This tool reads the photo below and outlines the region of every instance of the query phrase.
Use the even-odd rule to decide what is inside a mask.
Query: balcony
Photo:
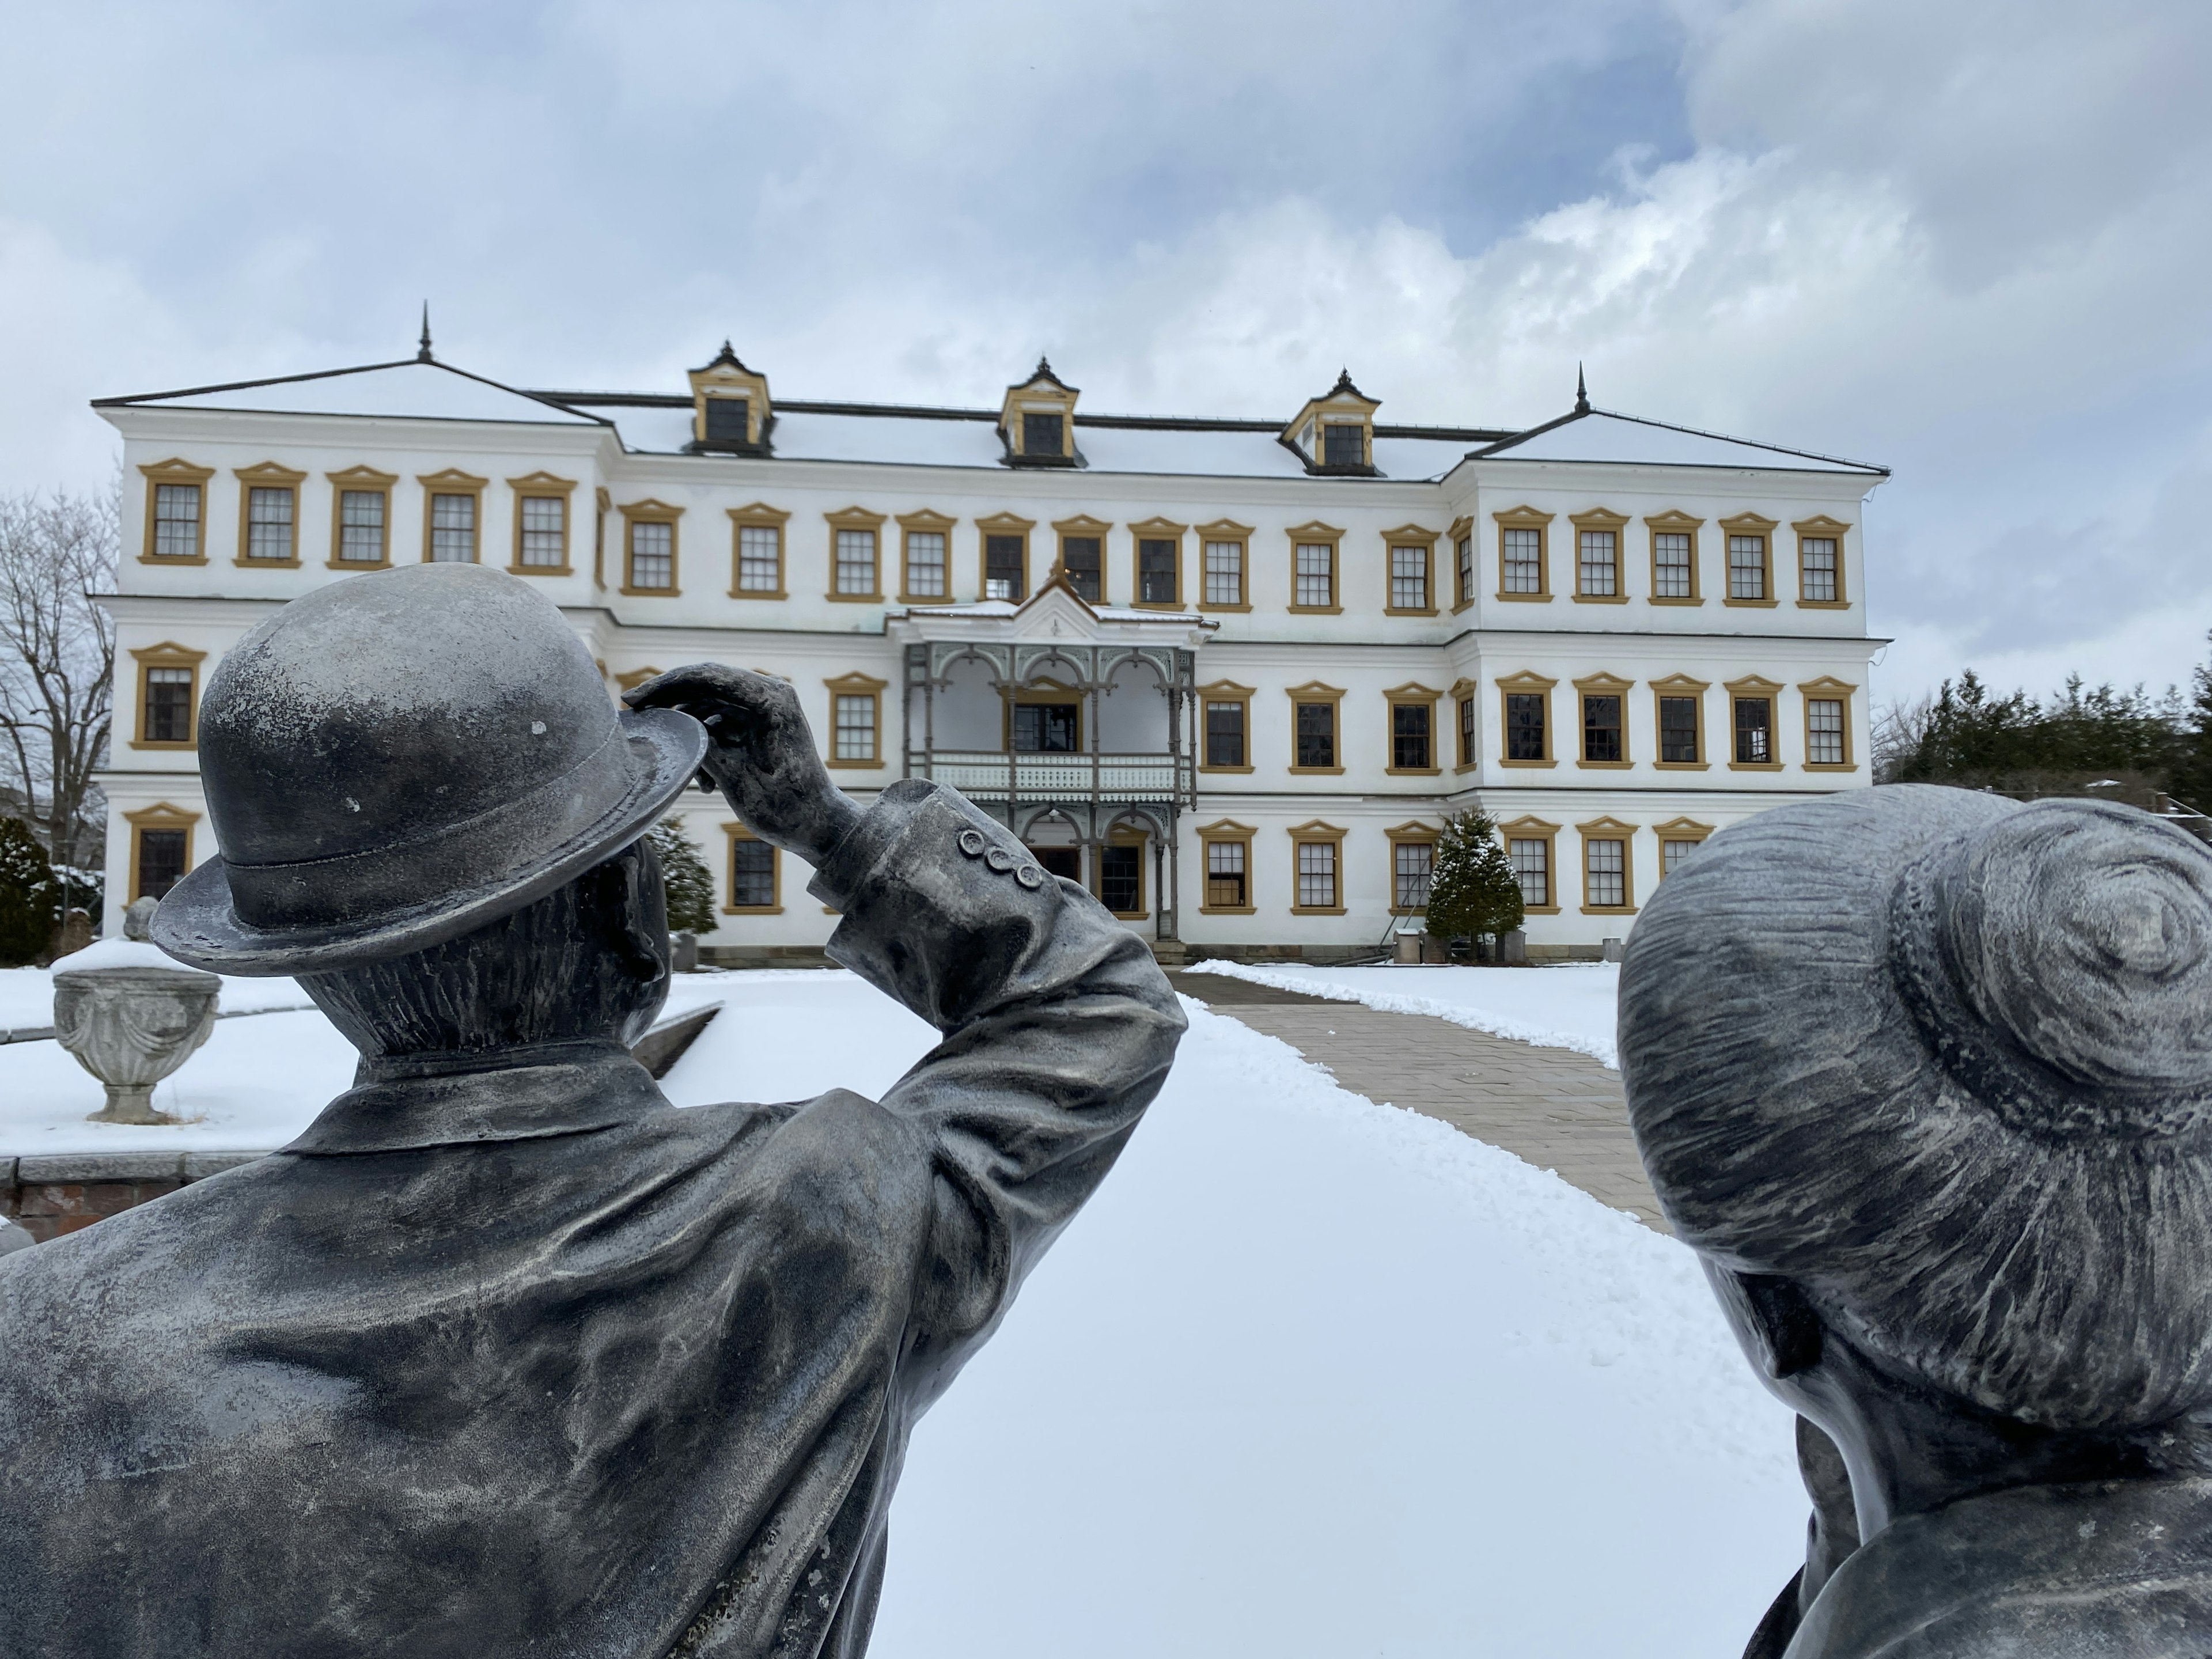
[[[1018,753],[934,749],[911,752],[907,759],[911,775],[951,785],[975,800],[994,802],[1093,802],[1108,805],[1188,805],[1194,794],[1194,770],[1189,756],[1172,753]]]

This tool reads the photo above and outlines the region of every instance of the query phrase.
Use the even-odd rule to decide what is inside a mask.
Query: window
[[[1391,706],[1391,770],[1431,770],[1433,704],[1424,702],[1394,702]]]
[[[1767,598],[1765,574],[1767,540],[1765,535],[1730,535],[1728,539],[1729,599],[1738,601],[1762,601]]]
[[[775,847],[744,833],[732,832],[730,847],[730,900],[726,909],[732,912],[770,912],[779,908],[776,858]]]
[[[1608,836],[1584,839],[1585,878],[1585,906],[1590,908],[1622,908],[1627,905],[1626,842]]]
[[[1079,751],[1080,706],[1073,702],[1018,703],[1012,710],[1012,733],[1014,753],[1073,753]]]
[[[1457,707],[1457,732],[1458,751],[1456,764],[1462,768],[1474,767],[1477,761],[1477,702],[1472,692],[1460,697]]]
[[[835,532],[834,593],[836,597],[871,599],[878,597],[878,532],[872,528],[836,528]]]
[[[430,543],[428,557],[430,562],[475,562],[477,556],[477,496],[472,493],[432,493],[429,507]]]
[[[382,564],[387,558],[388,493],[380,489],[343,489],[339,493],[337,562],[347,563]]]
[[[1334,606],[1334,544],[1324,543],[1299,543],[1295,547],[1294,607],[1303,609],[1329,609]]]
[[[625,588],[640,591],[672,591],[675,586],[674,524],[663,520],[634,520],[629,525],[629,573]]]
[[[1548,759],[1547,725],[1547,695],[1543,693],[1510,692],[1505,696],[1506,760],[1523,762],[1540,762]]]
[[[750,400],[744,398],[709,395],[703,401],[704,435],[708,442],[747,444],[750,441]]]
[[[1244,605],[1244,566],[1245,547],[1243,542],[1209,540],[1203,544],[1205,604],[1219,606],[1241,606]]]
[[[1024,598],[1025,538],[1020,535],[995,534],[986,536],[985,556],[985,599],[1018,602]]]
[[[1138,599],[1139,605],[1172,606],[1179,604],[1179,542],[1174,539],[1143,538],[1138,544],[1139,586]]]
[[[1474,540],[1471,535],[1462,535],[1455,543],[1455,605],[1464,606],[1472,603],[1474,596]]]
[[[1393,842],[1394,875],[1393,908],[1401,912],[1425,911],[1428,902],[1433,866],[1434,844],[1429,841],[1401,841]]]
[[[295,487],[253,485],[247,488],[245,556],[247,560],[289,562],[295,557],[295,533],[296,493]]]
[[[144,708],[142,724],[143,743],[187,744],[192,740],[192,702],[195,672],[191,667],[149,667],[143,672]]]
[[[1404,611],[1425,611],[1429,609],[1429,568],[1430,550],[1426,545],[1393,545],[1390,549],[1390,609]]]
[[[1686,600],[1694,597],[1693,538],[1690,533],[1680,532],[1654,532],[1654,598]]]
[[[1830,537],[1808,537],[1801,538],[1801,599],[1808,604],[1833,604],[1838,600],[1838,542]]]
[[[1101,538],[1085,535],[1064,537],[1061,544],[1061,566],[1069,586],[1083,599],[1095,605],[1103,601],[1103,562]]]
[[[1503,530],[1503,581],[1501,592],[1506,594],[1539,595],[1544,592],[1542,559],[1542,532],[1536,528],[1509,527]]]
[[[1023,453],[1027,456],[1058,457],[1064,455],[1063,416],[1058,412],[1043,413],[1027,411],[1022,415]]]
[[[1247,700],[1208,699],[1205,703],[1204,764],[1210,769],[1243,769],[1247,767],[1247,724],[1249,703]]]
[[[1735,763],[1743,765],[1767,765],[1775,763],[1772,734],[1772,701],[1766,696],[1739,696],[1733,698],[1735,750]]]
[[[1208,838],[1204,842],[1206,855],[1204,908],[1212,910],[1246,910],[1251,908],[1248,880],[1249,839]]]
[[[742,593],[776,594],[782,592],[782,531],[781,526],[753,524],[738,526],[737,590]]]
[[[1336,701],[1297,702],[1294,703],[1295,769],[1334,769],[1336,766]]]
[[[1118,915],[1138,915],[1144,912],[1143,843],[1110,842],[1099,850],[1099,900],[1108,910]]]
[[[1662,696],[1659,700],[1660,759],[1668,764],[1694,764],[1699,762],[1699,699],[1691,696]]]
[[[1618,532],[1608,529],[1583,529],[1579,533],[1578,593],[1583,597],[1610,598],[1619,597]]]
[[[881,761],[881,694],[887,683],[855,672],[825,682],[830,693],[832,730],[829,763],[833,767],[873,767]]]
[[[1549,865],[1551,843],[1548,838],[1511,838],[1509,842],[1509,857],[1527,909],[1548,908],[1551,904]]]
[[[1693,840],[1668,840],[1662,842],[1662,878],[1673,875],[1682,861],[1702,842]]]
[[[1622,723],[1622,697],[1617,693],[1586,694],[1583,696],[1583,760],[1587,763],[1608,764],[1623,763],[1625,757]]]
[[[916,599],[932,599],[949,597],[949,552],[947,534],[942,531],[915,530],[906,533],[906,595]]]
[[[1349,422],[1323,423],[1323,465],[1333,467],[1360,467],[1366,464],[1364,425]]]
[[[1338,907],[1337,859],[1339,848],[1334,841],[1301,841],[1296,843],[1297,908],[1303,909],[1332,909]]]
[[[561,495],[528,495],[519,498],[520,526],[517,563],[523,568],[560,569],[567,565],[567,498]]]
[[[154,489],[152,553],[155,557],[189,559],[200,557],[203,486],[196,483],[155,483]]]
[[[1838,698],[1808,697],[1807,703],[1808,740],[1807,762],[1808,765],[1842,766],[1846,761],[1844,702]]]
[[[161,899],[187,873],[188,832],[183,829],[143,827],[137,831],[137,896]]]
[[[1657,827],[1660,843],[1660,875],[1662,881],[1674,873],[1682,861],[1696,849],[1711,832],[1710,828],[1686,818],[1679,818]]]

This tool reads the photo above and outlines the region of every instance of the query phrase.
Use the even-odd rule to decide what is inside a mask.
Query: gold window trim
[[[1410,523],[1383,532],[1385,615],[1434,617],[1439,613],[1436,566],[1436,548],[1443,533]],[[1424,588],[1429,602],[1422,607],[1397,607],[1392,604],[1395,574],[1395,550],[1402,547],[1419,547],[1424,554]]]
[[[1723,689],[1728,699],[1727,742],[1729,753],[1726,769],[1743,771],[1780,772],[1785,768],[1779,753],[1782,684],[1754,675],[1724,683]],[[1747,763],[1735,760],[1734,704],[1740,698],[1765,698],[1769,703],[1769,731],[1776,757],[1768,763]]]
[[[130,902],[143,896],[142,876],[143,833],[149,830],[181,830],[185,835],[185,870],[188,872],[195,867],[193,847],[196,828],[201,816],[165,801],[122,814],[131,829],[129,876]]]
[[[1345,736],[1341,703],[1347,692],[1316,680],[1285,690],[1294,708],[1290,733],[1290,763],[1285,769],[1297,775],[1340,775],[1346,770],[1343,763]],[[1332,706],[1333,750],[1338,758],[1338,764],[1324,768],[1307,768],[1296,765],[1297,746],[1296,707],[1301,703],[1325,703]]]
[[[485,528],[483,498],[489,479],[476,477],[454,467],[434,474],[417,475],[416,481],[422,492],[422,527],[419,562],[431,562],[434,498],[440,495],[467,495],[475,497],[471,562],[482,562]]]
[[[1669,842],[1687,842],[1701,843],[1716,832],[1715,827],[1686,817],[1678,817],[1653,827],[1658,853],[1656,878],[1661,884],[1667,878],[1665,848]]]
[[[1047,580],[1066,577],[1066,542],[1070,536],[1094,538],[1099,542],[1099,597],[1095,603],[1101,607],[1109,605],[1110,523],[1085,514],[1050,523],[1058,544],[1053,569]]]
[[[894,517],[901,530],[901,577],[898,603],[912,605],[943,605],[955,603],[952,534],[959,520],[954,517],[926,508]],[[918,596],[911,591],[911,538],[917,533],[940,534],[945,543],[944,593],[937,596]]]
[[[1194,688],[1199,713],[1197,743],[1198,771],[1208,773],[1245,775],[1255,771],[1254,725],[1251,705],[1257,690],[1225,679]],[[1218,766],[1206,763],[1206,708],[1209,702],[1232,702],[1243,705],[1245,763],[1235,766]]]
[[[994,536],[1017,536],[1022,540],[1022,594],[1017,604],[1026,604],[1036,591],[1031,580],[1031,550],[1029,538],[1037,522],[1006,511],[975,520],[978,530],[976,551],[978,579],[976,591],[980,599],[988,598],[988,539]]]
[[[1287,830],[1292,846],[1291,872],[1291,914],[1303,915],[1334,915],[1346,914],[1346,871],[1343,847],[1348,830],[1318,819]],[[1334,889],[1336,903],[1328,906],[1310,906],[1298,903],[1298,849],[1304,845],[1330,844],[1334,849]]]
[[[1820,773],[1846,773],[1858,770],[1852,730],[1853,700],[1860,688],[1829,675],[1798,684],[1796,688],[1801,696],[1804,761],[1802,770]],[[1843,706],[1842,740],[1844,758],[1841,763],[1816,763],[1812,761],[1811,704],[1815,700],[1840,702]]]
[[[1519,769],[1548,769],[1557,766],[1554,713],[1549,697],[1559,681],[1522,670],[1514,675],[1496,678],[1500,720],[1498,766]],[[1536,760],[1507,758],[1510,745],[1510,697],[1514,695],[1539,695],[1544,698],[1544,758]]]
[[[1625,604],[1628,602],[1626,527],[1632,521],[1629,515],[1599,507],[1566,515],[1573,528],[1574,544],[1572,549],[1575,578],[1572,599],[1577,604]],[[1612,532],[1614,539],[1614,577],[1617,592],[1610,596],[1585,593],[1582,586],[1581,533],[1586,530]]]
[[[207,526],[210,504],[207,486],[215,475],[215,469],[196,466],[177,457],[157,463],[140,465],[139,470],[146,481],[143,486],[145,496],[144,526],[140,562],[160,566],[179,567],[205,564]],[[189,556],[160,556],[155,554],[155,516],[161,484],[191,485],[198,489],[201,498],[196,527],[195,553]]]
[[[325,568],[343,571],[368,571],[391,567],[391,543],[393,516],[393,491],[399,480],[398,475],[385,473],[364,464],[324,475],[331,486],[331,509],[330,548]],[[380,560],[374,562],[342,560],[344,495],[349,493],[378,493],[384,497]]]
[[[271,460],[232,471],[239,483],[237,549],[234,563],[242,568],[271,569],[300,568],[300,532],[305,500],[301,487],[309,476],[307,471],[286,467]],[[258,559],[248,557],[251,534],[250,506],[253,489],[286,489],[293,495],[288,556],[282,559]]]
[[[1430,711],[1430,746],[1432,763],[1438,761],[1440,736],[1437,726],[1437,707],[1447,694],[1414,681],[1382,692],[1386,701],[1385,774],[1392,776],[1439,775],[1444,769],[1437,763],[1425,768],[1401,768],[1395,764],[1395,711],[1400,705],[1426,706]]]
[[[1502,602],[1550,602],[1554,594],[1549,579],[1550,545],[1548,527],[1557,515],[1526,505],[1492,514],[1497,532],[1498,586],[1495,597]],[[1505,592],[1505,533],[1510,530],[1533,529],[1538,536],[1538,590],[1532,593],[1516,593]]]
[[[725,509],[732,523],[730,598],[741,600],[778,601],[788,599],[787,563],[787,525],[792,514],[757,501],[744,507]],[[740,586],[743,532],[748,528],[773,530],[775,537],[776,574],[775,591],[743,590]]]
[[[1414,820],[1384,830],[1389,847],[1388,890],[1390,899],[1389,912],[1393,916],[1425,914],[1425,908],[1417,909],[1398,906],[1396,902],[1396,848],[1402,844],[1427,844],[1433,848],[1442,836],[1441,829]]]
[[[855,671],[823,681],[829,695],[829,756],[825,763],[834,769],[880,769],[888,764],[883,731],[882,694],[890,683]],[[867,761],[836,758],[837,700],[842,696],[868,696],[872,706],[874,757]]]
[[[1654,769],[1674,771],[1701,771],[1710,769],[1711,764],[1705,717],[1705,694],[1710,689],[1710,684],[1678,672],[1650,683],[1654,729]],[[1700,759],[1695,762],[1670,762],[1663,759],[1663,727],[1662,701],[1668,697],[1687,697],[1695,704],[1695,742]]]
[[[1317,520],[1288,529],[1290,588],[1288,611],[1295,614],[1323,615],[1342,614],[1344,605],[1341,542],[1346,532]],[[1329,548],[1330,589],[1331,603],[1323,606],[1302,605],[1297,602],[1297,551],[1302,545],[1325,545]]]
[[[133,717],[133,737],[129,745],[133,750],[185,751],[197,749],[201,665],[210,653],[185,647],[171,640],[153,646],[132,649],[130,653],[137,665],[137,697]],[[187,738],[179,741],[157,741],[144,738],[150,687],[148,676],[150,669],[187,669],[192,677],[187,688],[186,713]]]
[[[882,579],[882,528],[889,516],[855,506],[823,514],[828,535],[827,553],[828,591],[823,597],[831,603],[883,604],[884,599]],[[870,588],[866,593],[844,593],[837,591],[838,538],[840,532],[868,532],[872,545]]]
[[[618,591],[625,595],[654,598],[672,598],[681,596],[680,520],[686,509],[648,497],[641,501],[618,504],[617,509],[623,520],[623,582]],[[639,588],[634,585],[635,528],[640,523],[663,523],[670,527],[671,580],[668,587]]]
[[[1797,566],[1797,608],[1825,610],[1849,610],[1851,602],[1845,580],[1846,550],[1845,537],[1851,526],[1823,514],[1790,524],[1798,543]],[[1804,543],[1809,538],[1832,539],[1836,550],[1835,586],[1837,597],[1832,601],[1810,600],[1804,596]]]
[[[1133,910],[1115,910],[1109,907],[1109,914],[1124,921],[1147,921],[1152,914],[1149,903],[1152,884],[1144,854],[1152,839],[1149,830],[1124,820],[1109,826],[1103,846],[1135,846],[1140,850],[1138,860],[1138,908]],[[1096,873],[1096,890],[1093,894],[1103,905],[1103,857],[1091,860]]]
[[[1542,906],[1524,906],[1524,914],[1554,915],[1562,913],[1563,907],[1559,903],[1559,884],[1556,840],[1562,827],[1528,814],[1508,823],[1498,824],[1498,833],[1510,859],[1513,840],[1541,840],[1547,844],[1546,866],[1547,890],[1552,902]]]
[[[1475,533],[1475,521],[1472,516],[1462,515],[1449,526],[1444,539],[1452,556],[1455,597],[1451,610],[1454,615],[1470,608],[1476,602],[1480,582],[1480,552]],[[1468,545],[1468,568],[1465,582],[1460,581],[1459,563],[1459,548],[1463,539]]]
[[[1257,831],[1255,828],[1224,818],[1194,830],[1200,843],[1200,915],[1255,915],[1256,899],[1254,842]],[[1246,903],[1241,906],[1212,906],[1206,902],[1207,872],[1206,848],[1217,842],[1241,844],[1244,850],[1244,876]]]
[[[1626,770],[1634,767],[1632,744],[1628,695],[1633,689],[1635,681],[1602,672],[1572,680],[1577,703],[1577,769],[1584,769]],[[1615,762],[1592,761],[1582,756],[1582,734],[1586,727],[1581,700],[1589,695],[1611,695],[1620,699],[1622,758]]]
[[[1038,678],[1002,693],[1002,753],[1013,754],[1012,710],[1018,706],[1073,704],[1076,711],[1075,747],[1070,753],[1072,757],[1086,753],[1087,700],[1081,689],[1047,678]]]
[[[1130,524],[1129,586],[1131,609],[1179,611],[1187,611],[1183,539],[1191,527],[1164,517],[1158,516]],[[1146,601],[1143,598],[1142,544],[1147,540],[1167,540],[1175,544],[1174,577],[1176,598],[1173,602]]]
[[[770,844],[770,862],[773,902],[766,906],[739,906],[734,902],[734,848],[738,842],[760,841],[741,821],[725,821],[720,826],[726,838],[723,871],[724,899],[720,908],[722,915],[767,915],[781,914],[784,908],[781,896],[781,851]]]
[[[707,442],[706,407],[709,398],[743,396],[748,399],[746,445],[757,447],[762,445],[773,410],[767,377],[745,368],[726,343],[720,354],[703,368],[690,371],[687,376],[693,398],[694,442]]]
[[[505,480],[511,493],[512,527],[509,574],[537,577],[561,577],[574,574],[571,550],[573,544],[573,514],[568,504],[578,484],[577,480],[565,479],[542,470]],[[526,566],[522,562],[523,502],[530,499],[556,499],[562,501],[561,562],[557,566]]]
[[[1633,865],[1638,827],[1607,815],[1575,826],[1583,845],[1581,861],[1583,893],[1580,914],[1597,915],[1627,915],[1637,911]],[[1623,902],[1616,906],[1597,906],[1589,902],[1589,845],[1593,841],[1614,840],[1622,843],[1622,863]]]
[[[1698,606],[1705,603],[1702,586],[1700,532],[1705,520],[1677,509],[1645,516],[1650,578],[1650,604],[1665,605]],[[1660,597],[1656,544],[1659,535],[1670,533],[1687,535],[1690,541],[1690,594],[1686,597]]]
[[[1774,572],[1774,533],[1780,526],[1779,521],[1752,513],[1743,513],[1716,521],[1722,536],[1723,579],[1723,605],[1741,608],[1775,608],[1779,603]],[[1731,597],[1733,562],[1726,543],[1729,537],[1755,535],[1763,538],[1763,587],[1765,597],[1759,599],[1741,599]]]
[[[1008,387],[1003,398],[998,428],[1010,456],[1027,458],[1026,434],[1021,416],[1026,413],[1058,413],[1060,416],[1061,448],[1056,459],[1072,460],[1076,453],[1073,432],[1079,391],[1063,383],[1050,370],[1048,362],[1041,358],[1037,369],[1025,381]]]
[[[1463,677],[1455,681],[1448,691],[1454,706],[1452,737],[1455,758],[1453,769],[1455,775],[1480,769],[1480,712],[1481,688],[1478,681]],[[1470,706],[1474,711],[1475,740],[1471,758],[1458,760],[1461,711]]]
[[[1256,532],[1255,528],[1225,518],[1194,527],[1198,544],[1198,580],[1196,608],[1199,611],[1221,614],[1248,613],[1253,609],[1251,538]],[[1233,604],[1210,604],[1205,598],[1205,547],[1207,543],[1237,544],[1240,549],[1240,588],[1243,601]]]

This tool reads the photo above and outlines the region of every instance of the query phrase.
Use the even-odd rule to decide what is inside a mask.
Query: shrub
[[[0,966],[21,966],[44,956],[60,915],[61,888],[40,844],[20,818],[0,817]]]
[[[707,933],[715,927],[714,878],[708,868],[676,818],[663,819],[647,836],[660,863],[666,896],[667,924],[672,933]]]
[[[1469,811],[1448,817],[1436,848],[1427,912],[1427,932],[1440,938],[1501,936],[1522,926],[1523,908],[1521,890],[1493,821],[1484,812]]]

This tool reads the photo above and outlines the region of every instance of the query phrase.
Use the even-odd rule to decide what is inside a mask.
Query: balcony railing
[[[1194,773],[1190,757],[1159,753],[1041,754],[927,750],[909,752],[910,775],[945,783],[978,800],[1070,801],[1193,804]]]

